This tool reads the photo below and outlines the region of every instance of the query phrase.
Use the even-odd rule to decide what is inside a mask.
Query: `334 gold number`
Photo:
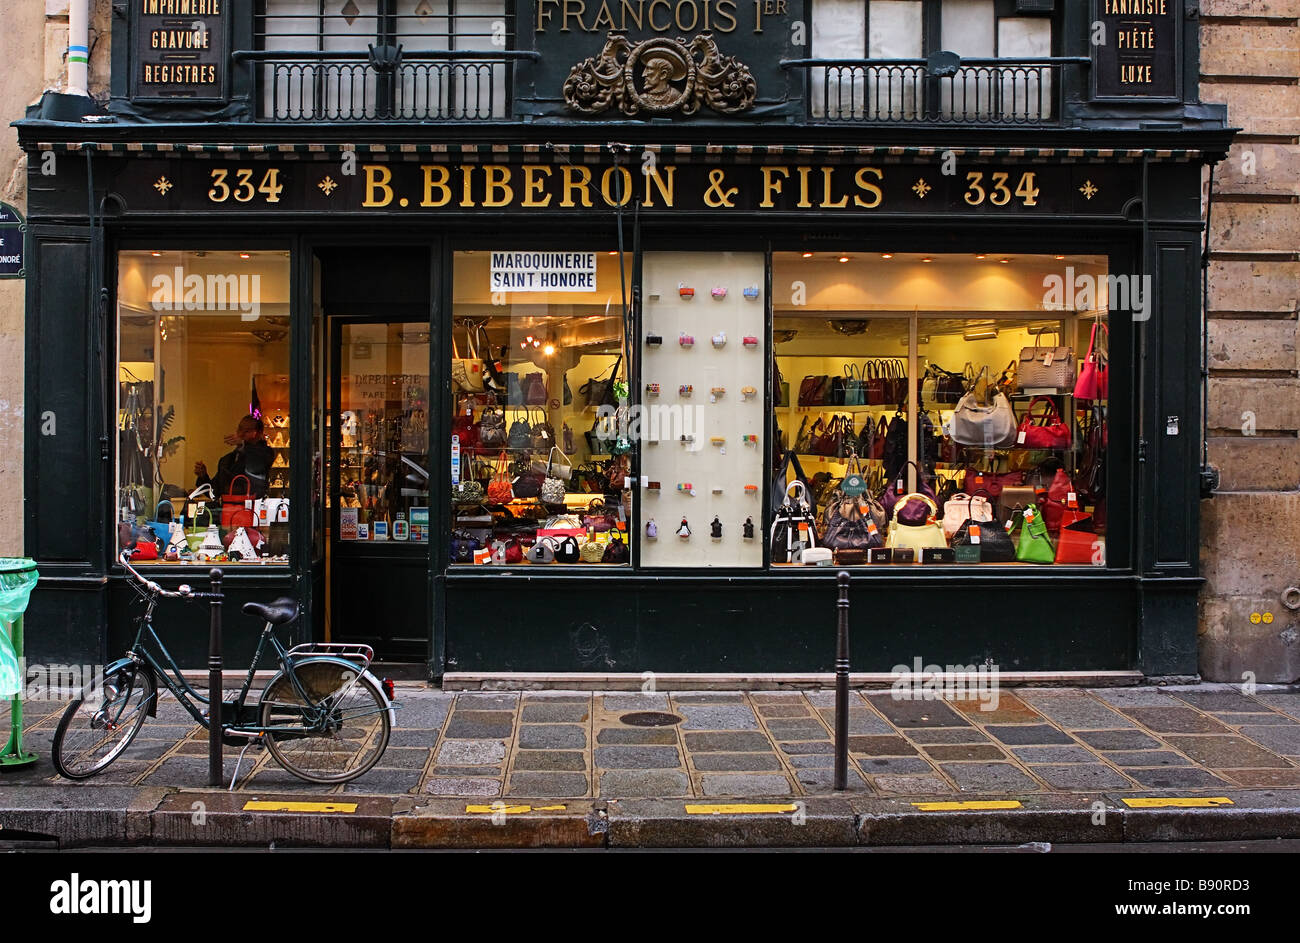
[[[1008,186],[1010,175],[1004,172],[992,172],[989,185],[990,193],[983,186],[984,172],[969,172],[966,177],[968,186],[963,198],[969,205],[976,206],[981,205],[987,199],[990,204],[996,206],[1003,206],[1008,204],[1014,196],[1021,198],[1023,206],[1030,207],[1037,205],[1037,200],[1040,190],[1035,183],[1035,172],[1023,172],[1013,192]]]
[[[273,168],[266,170],[258,184],[254,186],[253,182],[255,171],[249,168],[235,168],[233,184],[230,178],[230,171],[226,169],[215,169],[211,171],[211,186],[207,194],[210,201],[217,203],[222,203],[233,197],[236,202],[245,203],[252,202],[260,192],[267,204],[279,203],[283,185],[279,181],[279,169]]]

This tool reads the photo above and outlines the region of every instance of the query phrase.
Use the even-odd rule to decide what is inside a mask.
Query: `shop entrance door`
[[[330,457],[327,481],[329,636],[332,641],[364,643],[373,646],[378,660],[416,662],[427,660],[429,643],[429,398],[430,333],[427,321],[332,317],[329,408],[326,423]]]

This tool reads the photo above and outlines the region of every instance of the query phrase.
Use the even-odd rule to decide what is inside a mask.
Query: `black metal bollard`
[[[847,786],[848,721],[849,673],[849,595],[850,574],[846,571],[838,573],[837,630],[837,648],[835,666],[836,680],[834,790],[845,790]]]
[[[223,784],[222,728],[223,674],[222,606],[221,587],[223,573],[220,568],[213,568],[210,572],[211,589],[210,612],[209,671],[209,767],[208,786],[219,787]]]

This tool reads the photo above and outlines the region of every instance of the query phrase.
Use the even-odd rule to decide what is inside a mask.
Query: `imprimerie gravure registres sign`
[[[1179,96],[1180,40],[1183,0],[1094,0],[1095,12],[1092,41],[1094,97],[1108,100],[1149,99],[1173,100]]]
[[[591,252],[504,251],[491,251],[490,291],[535,292],[565,291],[570,292],[596,292],[596,254]]]
[[[216,101],[225,99],[229,52],[230,0],[130,0],[134,30],[133,97],[138,99]]]

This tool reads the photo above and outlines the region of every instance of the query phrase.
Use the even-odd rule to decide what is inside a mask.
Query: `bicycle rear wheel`
[[[124,752],[139,731],[157,696],[156,682],[150,670],[134,666],[124,666],[85,685],[77,698],[69,704],[59,722],[52,744],[52,761],[59,774],[70,779],[85,779],[105,769]]]
[[[285,770],[305,780],[322,783],[348,782],[368,772],[378,761],[387,747],[391,724],[386,699],[370,677],[329,658],[309,658],[295,663],[293,669],[310,702],[300,697],[288,675],[284,671],[271,680],[259,701],[261,727],[281,728],[266,734],[266,744],[272,756]]]

